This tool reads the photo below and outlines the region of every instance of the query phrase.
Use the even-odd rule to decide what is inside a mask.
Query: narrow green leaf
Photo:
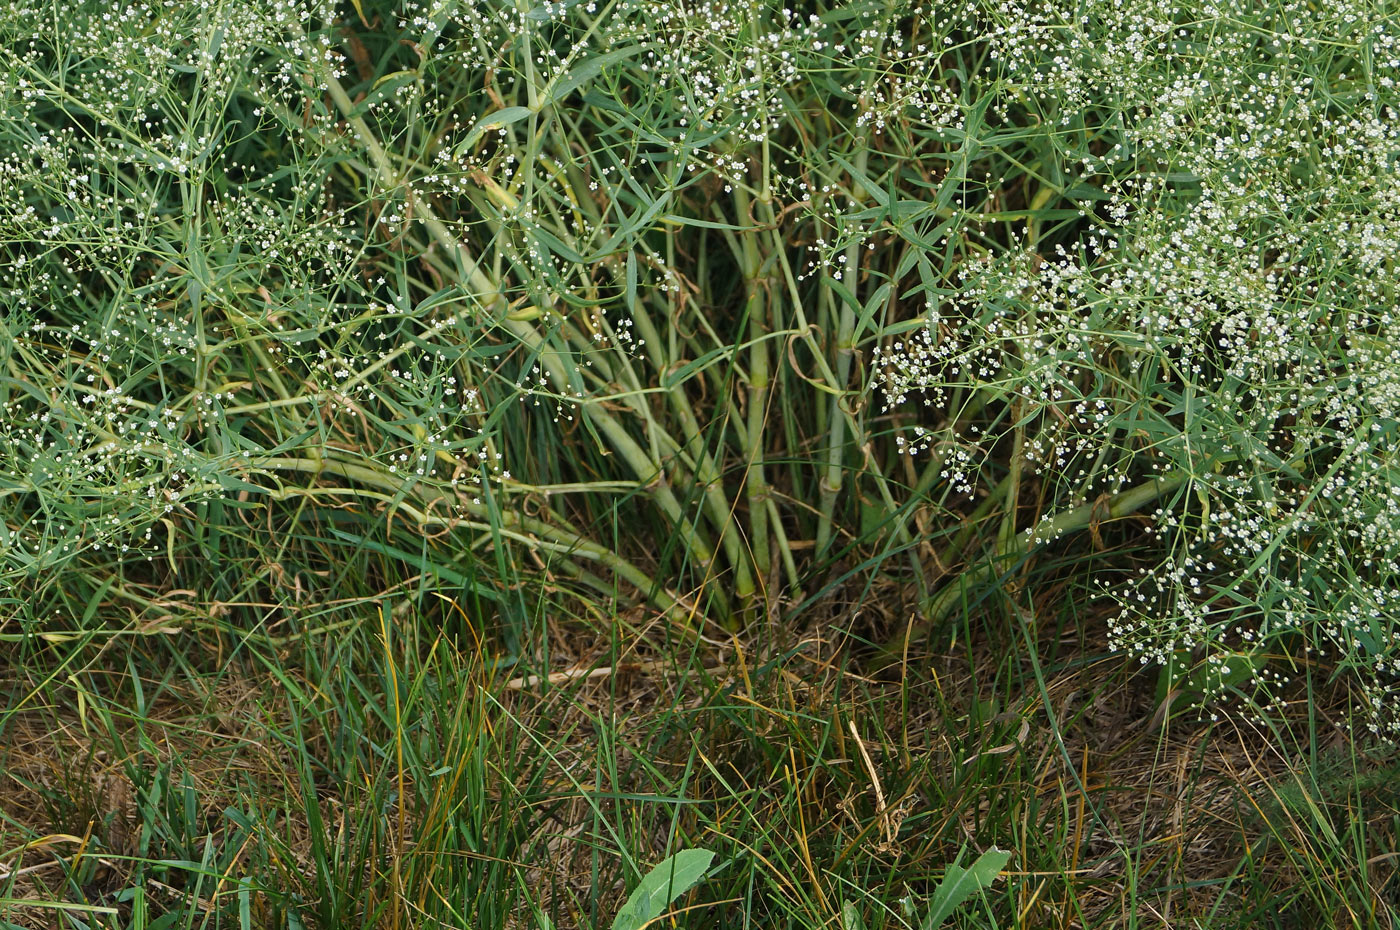
[[[403,87],[418,81],[419,73],[413,70],[401,70],[383,76],[376,80],[363,100],[356,104],[350,114],[351,118],[365,116],[371,108],[389,99]]]
[[[562,257],[567,261],[577,264],[588,264],[590,260],[559,238],[541,227],[536,227],[533,232],[538,241],[551,252]]]
[[[871,197],[875,199],[881,208],[887,208],[889,203],[888,195],[881,187],[846,159],[833,153],[831,157],[849,173]]]
[[[463,140],[455,147],[454,152],[459,155],[470,148],[487,132],[499,129],[514,123],[531,115],[534,111],[528,107],[520,106],[513,106],[501,109],[487,116],[481,117]]]
[[[732,349],[723,346],[711,350],[675,369],[663,372],[660,378],[660,386],[664,389],[670,389],[682,385],[697,373],[714,364],[732,355]]]
[[[559,17],[582,0],[556,0],[556,2],[546,3],[531,9],[524,14],[527,19],[538,22],[545,22]]]
[[[579,63],[563,74],[557,76],[547,87],[541,105],[562,100],[575,90],[599,75],[606,67],[636,56],[653,48],[653,44],[640,44],[597,55]]]

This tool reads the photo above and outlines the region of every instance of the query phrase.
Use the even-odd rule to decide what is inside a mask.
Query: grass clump
[[[830,926],[1238,924],[1388,926],[1393,919],[1393,757],[1400,482],[1395,472],[1400,18],[1383,2],[1001,2],[418,2],[9,3],[0,7],[0,635],[5,644],[0,920],[108,927],[596,926],[619,913],[734,925]],[[713,855],[682,899],[650,867]]]

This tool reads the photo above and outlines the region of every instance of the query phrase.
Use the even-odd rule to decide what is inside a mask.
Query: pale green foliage
[[[1164,557],[1129,588],[1106,587],[1124,608],[1112,631],[1115,643],[1151,662],[1201,662],[1207,697],[1252,684],[1285,685],[1299,662],[1326,661],[1358,674],[1368,690],[1373,729],[1395,734],[1387,708],[1400,657],[1396,608],[1400,529],[1395,373],[1400,362],[1395,284],[1400,236],[1399,116],[1400,24],[1384,4],[1207,5],[1186,15],[1171,3],[1044,4],[1004,8],[1005,27],[995,44],[1012,94],[1029,93],[1045,119],[1063,127],[1059,182],[1094,218],[1076,243],[1028,258],[1014,249],[964,269],[953,312],[917,350],[919,385],[938,393],[949,361],[973,368],[1019,398],[1028,460],[1060,494],[1058,507],[1077,506],[1148,471],[1188,477],[1179,496],[1155,514]],[[900,394],[910,391],[908,373],[894,380]],[[1266,665],[1255,654],[1285,657]]]

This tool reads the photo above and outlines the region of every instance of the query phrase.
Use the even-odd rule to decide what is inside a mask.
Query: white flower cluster
[[[878,357],[888,410],[922,400],[935,423],[956,420],[955,399],[979,390],[1017,411],[1025,432],[1024,455],[1057,509],[1068,510],[1156,475],[1186,476],[1153,518],[1163,558],[1131,585],[1105,588],[1123,609],[1112,625],[1113,645],[1148,662],[1206,669],[1194,681],[1216,699],[1236,690],[1278,702],[1303,664],[1346,670],[1367,684],[1374,732],[1400,739],[1400,721],[1383,716],[1400,682],[1400,309],[1395,282],[1400,279],[1400,23],[1382,3],[1284,4],[1276,9],[1236,0],[1184,10],[1172,0],[1034,1],[982,10],[994,38],[986,79],[1004,87],[992,110],[1008,120],[1029,111],[1066,135],[1058,165],[1037,168],[1054,186],[1046,196],[1078,207],[1082,219],[1072,238],[1023,229],[1009,247],[963,263],[923,330],[888,339]],[[914,426],[905,446],[923,451],[949,430]],[[944,240],[981,228],[972,214]]]

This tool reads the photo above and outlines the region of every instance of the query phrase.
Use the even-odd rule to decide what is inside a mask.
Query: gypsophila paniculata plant
[[[176,553],[218,554],[206,528],[276,526],[279,543],[255,579],[325,577],[341,546],[437,572],[448,564],[528,565],[581,591],[627,592],[684,625],[711,618],[734,628],[879,571],[911,587],[925,632],[979,590],[1023,598],[1016,574],[1075,545],[1133,544],[1132,577],[1094,582],[1114,611],[1110,644],[1204,693],[1205,708],[1241,694],[1259,708],[1290,699],[1290,678],[1311,665],[1355,683],[1377,733],[1400,735],[1388,712],[1400,659],[1393,603],[1400,544],[1396,351],[1400,26],[1386,3],[912,0],[799,4],[721,0],[222,2],[104,6],[27,4],[0,7],[0,360],[0,574],[40,591],[72,572],[118,571],[129,598],[154,597],[208,566]]]

